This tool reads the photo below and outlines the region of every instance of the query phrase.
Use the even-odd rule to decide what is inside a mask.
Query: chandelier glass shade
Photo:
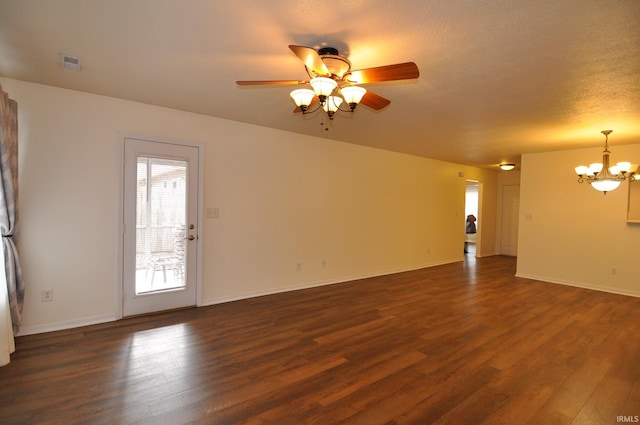
[[[301,109],[303,113],[306,112],[308,107],[314,99],[315,95],[314,91],[309,89],[298,89],[291,91],[290,95],[296,104]]]
[[[366,89],[359,86],[348,85],[338,88],[338,83],[334,79],[326,77],[317,77],[310,80],[311,89],[305,88],[293,90],[290,95],[297,107],[299,107],[303,114],[307,114],[315,112],[321,107],[327,114],[329,119],[333,119],[335,113],[339,110],[346,112],[353,112],[366,93]],[[311,110],[309,109],[317,96],[319,106]],[[341,109],[340,106],[344,103],[349,106],[349,109]]]
[[[355,86],[344,86],[340,91],[345,101],[350,107],[353,110],[363,97],[367,91],[363,87]]]
[[[581,165],[575,168],[579,183],[587,182],[595,189],[605,193],[614,190],[620,186],[621,182],[628,178],[631,181],[640,180],[640,175],[638,172],[638,164],[633,164],[627,161],[619,162],[612,166],[609,159],[610,152],[608,148],[608,137],[612,130],[605,130],[601,133],[605,135],[605,149],[604,149],[601,163],[593,163],[588,166]]]
[[[335,113],[339,108],[343,101],[344,100],[340,97],[331,95],[333,96],[328,96],[325,102],[322,106],[325,112],[327,112],[328,116],[329,116],[331,120],[332,118]]]
[[[318,77],[310,80],[310,83],[316,95],[320,98],[322,104],[322,97],[326,98],[326,97],[330,95],[337,86],[337,82],[331,78],[323,77]]]

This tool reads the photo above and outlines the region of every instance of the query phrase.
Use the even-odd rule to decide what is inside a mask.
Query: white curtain
[[[15,351],[15,347],[12,323],[6,281],[6,277],[4,273],[0,273],[0,366],[4,366],[10,362],[10,354]]]
[[[10,362],[10,355],[15,349],[14,336],[17,332],[22,321],[22,309],[24,297],[24,284],[16,244],[17,192],[18,147],[17,134],[17,104],[15,100],[10,99],[0,86],[0,231],[2,239],[3,267],[0,268],[0,367]]]

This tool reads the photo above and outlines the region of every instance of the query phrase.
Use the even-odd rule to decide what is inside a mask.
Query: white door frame
[[[198,162],[198,182],[197,201],[198,205],[197,226],[199,236],[203,234],[203,218],[202,214],[203,196],[203,183],[204,145],[200,143],[172,140],[129,133],[119,133],[117,147],[117,164],[118,168],[116,182],[117,187],[116,192],[117,197],[116,204],[116,229],[117,233],[116,242],[116,274],[115,297],[115,316],[116,320],[123,318],[124,262],[124,205],[125,139],[135,139],[158,143],[167,143],[192,147],[199,149]],[[195,242],[197,247],[195,284],[196,288],[196,306],[202,306],[202,290],[201,286],[202,266],[202,238],[198,237]]]

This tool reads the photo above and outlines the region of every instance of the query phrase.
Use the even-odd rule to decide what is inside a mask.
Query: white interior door
[[[124,224],[123,249],[123,315],[127,316],[196,305],[197,283],[197,263],[199,151],[198,147],[125,138],[124,152],[124,181],[123,220]]]
[[[502,189],[501,225],[500,250],[502,255],[517,256],[518,231],[519,210],[520,190],[520,185],[505,185]]]

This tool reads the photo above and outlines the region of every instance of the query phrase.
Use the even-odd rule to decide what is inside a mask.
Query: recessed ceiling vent
[[[62,67],[73,70],[79,70],[80,68],[80,58],[64,54],[61,54],[61,63]]]

